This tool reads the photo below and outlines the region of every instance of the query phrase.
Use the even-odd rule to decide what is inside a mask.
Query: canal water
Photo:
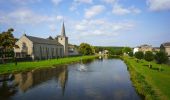
[[[84,61],[82,63],[72,64],[59,67],[50,68],[37,70],[33,70],[29,72],[25,72],[14,74],[14,76],[13,80],[0,82],[0,100],[140,100],[140,97],[136,92],[132,84],[126,64],[121,60],[117,59],[96,59],[92,60]]]

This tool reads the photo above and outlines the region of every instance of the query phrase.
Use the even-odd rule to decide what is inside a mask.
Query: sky
[[[154,47],[159,47],[161,43],[170,42],[170,0],[0,0],[0,32],[6,31],[7,29],[12,28],[15,30],[13,35],[17,38],[20,38],[24,33],[28,35],[37,37],[46,38],[50,36],[55,37],[61,33],[61,27],[64,20],[66,30],[66,34],[69,38],[69,43],[78,45],[83,42],[88,43],[95,46],[128,46],[133,47],[144,44],[148,44]]]

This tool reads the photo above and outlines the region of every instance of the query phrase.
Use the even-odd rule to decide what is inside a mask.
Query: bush
[[[144,58],[144,53],[141,51],[139,51],[135,53],[135,57],[140,60]]]
[[[132,51],[127,54],[131,57],[133,57],[133,52]]]
[[[149,62],[149,69],[150,67],[150,63],[153,59],[154,61],[154,56],[152,52],[151,51],[147,51],[146,53],[145,51],[144,59]]]
[[[168,58],[167,53],[160,51],[161,52],[157,52],[155,56],[155,60],[156,60],[158,64],[166,63],[168,60]]]

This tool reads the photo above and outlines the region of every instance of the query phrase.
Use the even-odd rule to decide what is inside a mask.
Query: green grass
[[[82,61],[83,60],[90,59],[97,57],[95,56],[81,56],[80,58],[80,56],[78,57],[71,57],[56,59],[44,60],[40,61],[28,62],[20,62],[16,65],[13,63],[4,64],[0,64],[0,74],[4,74],[18,72],[31,70],[36,69],[50,67],[56,67],[57,65],[61,65],[70,63],[79,62],[82,57]]]
[[[150,68],[147,66],[149,62],[142,60],[138,63],[137,63],[135,58],[125,57],[123,57],[124,60],[127,64],[130,71],[131,77],[132,80],[135,87],[139,93],[145,96],[145,99],[150,99],[154,100],[157,99],[166,100],[170,100],[170,66],[162,64],[161,67],[161,71],[158,70],[160,65],[155,63],[156,62],[151,62],[152,68]]]

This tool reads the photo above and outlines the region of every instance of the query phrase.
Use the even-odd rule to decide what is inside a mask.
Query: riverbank
[[[166,65],[161,65],[161,71],[159,71],[159,69],[160,65],[155,63],[156,62],[151,62],[152,68],[149,68],[148,66],[148,62],[144,60],[142,60],[139,62],[136,61],[135,58],[127,57],[122,57],[123,61],[124,60],[128,67],[128,69],[130,73],[131,79],[136,89],[141,95],[145,96],[145,99],[150,100],[169,100],[170,98],[170,84],[169,86],[170,80],[170,66]]]
[[[64,58],[54,59],[44,60],[40,61],[28,62],[20,62],[16,65],[13,63],[4,64],[0,64],[0,74],[5,74],[19,72],[23,71],[27,71],[35,69],[44,68],[50,67],[54,67],[58,65],[71,64],[69,63],[79,62],[81,59],[82,57],[82,60],[91,59],[95,58],[97,56],[92,55],[94,56],[87,56],[71,57]]]

